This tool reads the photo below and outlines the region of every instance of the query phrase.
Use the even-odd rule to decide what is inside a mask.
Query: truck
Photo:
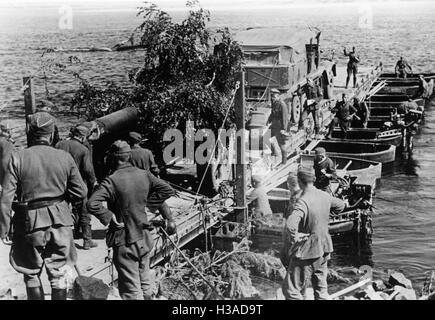
[[[235,39],[241,46],[244,54],[245,84],[245,93],[247,106],[249,111],[263,111],[265,115],[260,119],[254,119],[250,122],[255,122],[256,126],[260,120],[265,126],[267,111],[270,106],[270,90],[275,88],[281,91],[281,97],[288,107],[289,121],[292,125],[300,124],[302,112],[307,103],[307,99],[304,88],[308,76],[322,88],[324,99],[332,99],[332,81],[334,74],[335,65],[332,61],[320,59],[320,31],[307,29],[299,30],[290,30],[286,28],[250,28],[236,34]]]

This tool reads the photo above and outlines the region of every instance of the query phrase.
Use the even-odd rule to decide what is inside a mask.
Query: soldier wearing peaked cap
[[[282,261],[288,265],[287,273],[282,286],[283,293],[286,299],[291,300],[303,300],[307,281],[310,277],[314,292],[314,296],[316,300],[328,299],[327,284],[327,262],[333,249],[333,245],[328,229],[330,212],[337,213],[342,212],[345,208],[344,202],[314,187],[313,183],[315,179],[314,170],[310,167],[302,167],[298,169],[297,177],[298,183],[302,190],[302,194],[297,200],[293,210],[287,219],[285,225],[283,238],[288,240],[284,242],[283,255]]]
[[[85,145],[86,138],[89,134],[89,129],[82,125],[76,125],[71,130],[71,139],[60,141],[56,146],[56,148],[68,152],[73,158],[80,172],[82,178],[85,182],[89,191],[93,190],[97,183],[92,162],[91,153],[89,149]],[[77,235],[79,228],[81,229],[83,238],[83,249],[88,250],[97,246],[97,244],[92,240],[91,217],[86,209],[86,199],[84,200],[73,204],[73,211],[75,219],[75,226],[74,230]]]
[[[116,167],[114,173],[102,181],[87,203],[87,208],[89,212],[97,217],[103,225],[109,225],[106,240],[108,246],[113,248],[113,260],[118,273],[119,292],[123,300],[140,300],[152,298],[152,281],[149,270],[150,255],[153,245],[153,240],[150,232],[151,226],[147,218],[145,208],[150,201],[157,205],[161,205],[165,200],[174,195],[174,190],[165,182],[157,178],[148,171],[137,168],[130,163],[131,149],[127,142],[118,140],[110,148]],[[176,228],[172,216],[168,216],[165,211],[162,215],[167,221],[167,233],[173,234]],[[103,202],[107,202],[107,208],[103,207]]]
[[[81,177],[78,169],[71,155],[63,151],[51,147],[54,134],[55,119],[47,113],[41,112],[29,116],[29,133],[33,138],[31,146],[12,155],[9,163],[1,196],[0,217],[0,236],[4,243],[10,243],[9,239],[12,235],[12,245],[10,255],[10,263],[16,271],[23,274],[27,292],[28,299],[35,300],[44,300],[44,294],[40,278],[43,266],[45,266],[52,289],[52,300],[65,300],[67,291],[66,284],[66,275],[72,272],[77,256],[73,239],[72,230],[73,220],[67,200],[72,202],[79,201],[86,197],[87,189]],[[18,202],[13,202],[16,193]],[[11,236],[11,224],[13,231]],[[11,207],[14,212],[12,216]]]

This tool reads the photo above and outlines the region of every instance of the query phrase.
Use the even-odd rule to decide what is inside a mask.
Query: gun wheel
[[[291,114],[293,121],[293,123],[299,123],[301,116],[301,104],[300,97],[298,96],[294,96],[292,101],[291,108]]]

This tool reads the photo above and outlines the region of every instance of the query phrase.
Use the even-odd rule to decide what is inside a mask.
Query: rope
[[[198,197],[199,191],[205,178],[206,174],[211,162],[214,157],[214,154],[216,150],[216,148],[219,142],[219,139],[218,138],[215,144],[209,160],[207,164],[206,168],[199,185],[195,195],[195,197]],[[237,90],[240,88],[240,81],[237,81],[236,84],[235,88],[233,92],[232,98],[227,108],[226,113],[224,119],[220,128],[220,131],[224,126],[229,114],[230,108],[231,108],[234,101]]]

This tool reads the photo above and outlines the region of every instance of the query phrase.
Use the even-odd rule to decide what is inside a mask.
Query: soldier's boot
[[[82,225],[83,235],[83,248],[84,250],[88,250],[92,248],[94,248],[98,246],[98,244],[93,241],[92,240],[92,234],[91,225],[89,224],[84,224]]]
[[[59,289],[53,288],[52,291],[51,300],[67,300],[67,289]]]
[[[43,288],[44,287],[40,286],[38,287],[26,287],[27,299],[28,300],[45,300]]]

